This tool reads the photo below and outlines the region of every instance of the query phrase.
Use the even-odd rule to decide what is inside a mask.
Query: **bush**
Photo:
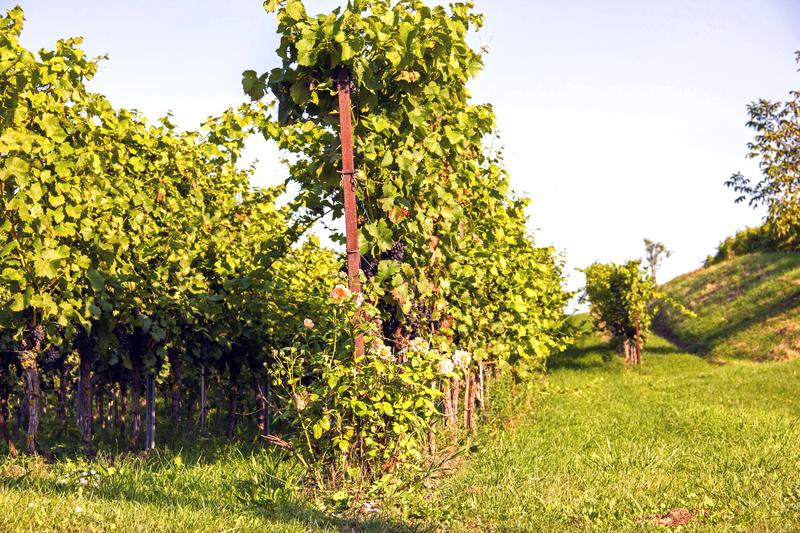
[[[718,245],[716,254],[707,257],[704,263],[706,267],[737,257],[754,253],[782,251],[796,251],[798,247],[797,239],[790,237],[779,237],[771,224],[766,223],[759,226],[742,230],[727,238]]]
[[[625,358],[626,362],[641,364],[641,352],[650,333],[652,321],[659,309],[660,302],[666,301],[683,312],[692,313],[673,301],[657,288],[654,277],[644,268],[638,259],[620,265],[595,263],[584,270],[586,277],[586,285],[582,301],[590,301],[590,312],[597,328],[611,335],[612,341]]]

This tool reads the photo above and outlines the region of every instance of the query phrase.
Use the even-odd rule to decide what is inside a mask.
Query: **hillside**
[[[696,317],[686,318],[671,310],[664,311],[656,318],[654,329],[687,350],[716,359],[782,360],[797,357],[800,353],[800,253],[763,253],[740,257],[681,276],[665,284],[664,288],[679,301],[697,313]]]

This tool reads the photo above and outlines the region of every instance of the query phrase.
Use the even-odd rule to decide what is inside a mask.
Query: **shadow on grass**
[[[61,435],[60,425],[52,414],[44,414],[39,442],[46,463],[72,464],[67,470],[87,468],[94,459],[101,465],[117,467],[116,473],[110,474],[99,488],[86,491],[91,497],[109,504],[128,502],[152,506],[166,515],[171,515],[176,508],[212,515],[233,522],[238,515],[259,521],[287,522],[308,530],[329,529],[344,531],[371,531],[408,532],[421,530],[405,523],[375,515],[338,516],[333,511],[321,510],[304,491],[281,490],[278,497],[264,497],[263,480],[269,476],[260,470],[267,468],[266,462],[281,463],[282,452],[261,446],[256,425],[245,422],[240,424],[233,439],[223,436],[226,425],[224,414],[211,421],[210,428],[202,433],[191,420],[172,427],[169,421],[169,413],[159,404],[156,433],[158,447],[155,451],[134,453],[128,451],[128,434],[115,429],[97,427],[93,445],[98,455],[87,461],[80,445],[80,437],[73,423],[68,424],[67,435]],[[74,496],[78,487],[72,481],[63,486],[56,477],[41,476],[29,468],[25,462],[33,459],[23,456],[19,459],[22,473],[19,477],[0,476],[0,489],[30,490],[66,498]],[[251,476],[246,471],[224,473],[227,466],[245,460],[249,466],[251,456],[258,467]],[[185,468],[211,466],[207,472],[185,476],[179,473]],[[203,484],[216,485],[209,492]],[[17,442],[24,434],[16,433]]]
[[[743,256],[679,278],[666,284],[667,290],[681,303],[688,303],[701,314],[699,319],[685,318],[667,306],[658,313],[653,324],[653,330],[683,350],[707,358],[714,349],[747,330],[766,323],[771,319],[800,308],[800,291],[795,289],[800,267],[800,254],[793,252],[774,252]],[[699,327],[703,324],[692,320],[702,320],[702,315],[718,312],[723,306],[727,310],[724,324],[710,331],[694,332],[686,331],[686,326]],[[758,354],[744,354],[747,359]]]
[[[377,531],[402,532],[419,531],[419,528],[381,517],[342,517],[320,510],[304,500],[304,494],[284,490],[276,499],[259,496],[261,474],[251,477],[236,475],[210,479],[201,478],[169,481],[169,470],[176,469],[175,458],[180,458],[181,464],[205,466],[234,460],[238,457],[257,457],[263,453],[272,454],[272,450],[263,451],[256,441],[254,431],[243,430],[234,444],[227,438],[210,436],[201,438],[190,423],[176,428],[161,428],[161,448],[154,452],[134,454],[125,451],[126,439],[118,439],[102,430],[98,432],[96,445],[103,463],[129,469],[129,473],[116,473],[103,486],[91,491],[92,497],[109,503],[128,502],[153,506],[166,514],[171,514],[172,509],[179,508],[208,513],[222,517],[231,516],[231,522],[239,515],[257,520],[292,523],[310,530],[321,528],[345,531]],[[23,475],[19,477],[0,476],[0,489],[34,490],[46,494],[58,495],[67,498],[75,494],[75,484],[62,485],[55,478]],[[51,460],[78,461],[85,459],[79,446],[62,446],[42,446]],[[225,496],[218,501],[197,489],[197,483],[213,482]]]
[[[65,436],[50,417],[43,418],[37,438],[37,444],[44,456],[53,461],[99,459],[106,459],[112,464],[122,460],[136,458],[146,462],[152,471],[175,467],[171,460],[178,454],[184,463],[206,465],[224,460],[232,454],[248,456],[263,449],[254,424],[240,423],[234,438],[225,437],[226,426],[212,427],[204,431],[200,430],[195,422],[187,421],[174,426],[169,421],[169,413],[162,412],[159,405],[156,428],[156,448],[153,452],[129,450],[129,435],[114,428],[95,427],[92,444],[95,456],[87,458],[81,443],[81,436],[71,423]],[[24,434],[14,430],[12,437],[18,444],[24,438]]]
[[[595,371],[600,370],[610,370],[622,362],[622,357],[608,342],[587,331],[582,331],[575,344],[563,352],[550,357],[547,362],[548,371],[561,370]],[[685,353],[688,352],[675,344],[655,345],[651,343],[643,350],[643,355],[656,354],[667,356]]]
[[[597,341],[589,343],[582,343],[578,346],[573,346],[561,353],[551,356],[547,362],[547,367],[549,371],[566,369],[571,370],[583,370],[590,371],[609,367],[611,362],[616,355],[606,342]]]
[[[350,532],[400,532],[425,531],[402,522],[378,516],[358,518],[337,516],[320,510],[303,501],[303,495],[287,493],[272,500],[237,501],[236,494],[247,485],[255,485],[252,481],[240,480],[230,487],[230,498],[219,504],[204,497],[184,493],[176,495],[176,491],[154,486],[138,491],[110,485],[91,491],[92,498],[114,504],[122,501],[153,506],[166,514],[177,508],[214,514],[218,517],[230,516],[232,524],[238,515],[268,522],[301,525],[310,531],[318,528],[333,529]],[[28,478],[24,475],[18,478],[0,477],[0,488],[5,489],[33,490],[46,494],[58,495],[68,498],[76,493],[74,487],[60,485],[56,480],[47,478]],[[232,507],[231,500],[235,503]]]
[[[687,351],[682,349],[679,347],[671,344],[667,346],[648,346],[644,349],[643,354],[676,355],[687,353]]]

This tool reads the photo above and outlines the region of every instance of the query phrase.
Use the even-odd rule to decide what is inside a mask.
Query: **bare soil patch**
[[[685,508],[675,508],[664,514],[640,518],[642,522],[650,522],[667,527],[677,527],[685,525],[698,516],[705,516],[707,511],[692,512]]]

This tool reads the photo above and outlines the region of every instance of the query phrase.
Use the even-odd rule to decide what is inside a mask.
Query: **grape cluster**
[[[417,302],[414,308],[415,314],[419,322],[423,323],[428,324],[432,322],[432,315],[433,309],[431,305],[426,304]]]
[[[26,338],[26,342],[28,347],[32,348],[38,344],[39,346],[45,339],[45,329],[41,326],[36,326],[29,332]]]
[[[360,268],[367,278],[371,278],[375,276],[377,272],[379,260],[391,260],[401,262],[405,259],[406,245],[401,241],[395,241],[391,249],[379,255],[377,260],[365,256],[361,256],[360,263]]]
[[[34,341],[40,343],[44,341],[45,337],[45,332],[43,327],[42,326],[38,326],[36,327],[35,327],[32,333],[32,337]]]
[[[62,361],[63,357],[62,353],[55,346],[50,346],[40,355],[39,359],[39,363],[44,366],[55,368],[59,366]]]
[[[400,325],[399,321],[396,317],[396,310],[395,306],[391,306],[388,310],[388,317],[382,320],[382,329],[383,337],[387,339],[393,339],[395,331],[397,330]]]
[[[118,325],[114,328],[114,334],[118,341],[120,348],[124,351],[129,353],[131,349],[131,336],[126,328],[122,326]]]
[[[404,330],[409,333],[412,338],[421,336],[422,333],[430,329],[430,325],[434,322],[432,318],[432,314],[433,308],[429,305],[415,301],[412,311],[407,318]]]
[[[391,249],[386,252],[382,255],[382,259],[391,260],[402,262],[405,257],[406,248],[405,244],[401,241],[395,241]]]
[[[376,275],[377,271],[378,262],[370,259],[364,256],[361,256],[360,263],[360,268],[367,278],[371,278]]]

